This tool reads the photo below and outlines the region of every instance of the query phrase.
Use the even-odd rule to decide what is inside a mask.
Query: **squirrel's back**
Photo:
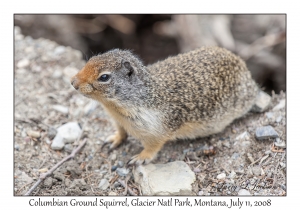
[[[232,116],[232,120],[238,115],[240,116],[246,113],[253,106],[258,89],[243,61],[239,57],[228,51],[222,48],[216,47],[202,47],[202,48],[175,56],[148,66],[147,67],[152,77],[153,88],[157,91],[150,93],[153,100],[151,102],[152,106],[156,106],[164,112],[169,114],[170,118],[168,123],[171,129],[177,130],[183,123],[190,122],[199,122],[220,121],[227,117],[228,114]]]

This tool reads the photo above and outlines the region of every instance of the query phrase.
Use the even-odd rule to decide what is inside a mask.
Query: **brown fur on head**
[[[130,51],[116,49],[108,52],[101,55],[95,56],[90,59],[80,72],[71,79],[71,83],[77,91],[87,97],[92,98],[104,103],[111,100],[115,101],[119,101],[128,100],[128,96],[136,90],[136,86],[141,84],[139,81],[139,70],[143,65]]]

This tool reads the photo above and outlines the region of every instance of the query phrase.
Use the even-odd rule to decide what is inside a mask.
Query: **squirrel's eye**
[[[109,74],[105,74],[101,75],[98,79],[98,81],[105,82],[109,80],[110,76]]]

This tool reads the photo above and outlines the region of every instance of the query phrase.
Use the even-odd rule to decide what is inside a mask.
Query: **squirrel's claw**
[[[139,165],[146,165],[150,163],[152,159],[153,158],[148,157],[148,158],[143,156],[141,152],[140,154],[134,156],[130,158],[130,159],[127,163],[128,166],[134,165],[138,166]]]
[[[101,147],[102,150],[106,145],[110,144],[108,152],[109,153],[114,149],[119,146],[122,142],[122,140],[119,135],[112,135],[108,137],[104,142]]]

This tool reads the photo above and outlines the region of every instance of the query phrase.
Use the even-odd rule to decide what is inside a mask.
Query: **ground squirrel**
[[[141,153],[132,157],[128,163],[142,164],[150,162],[167,141],[178,139],[190,139],[207,136],[221,131],[235,119],[241,117],[250,110],[254,103],[258,92],[258,88],[244,62],[237,56],[223,48],[215,47],[203,47],[192,51],[177,55],[147,66],[143,65],[142,61],[128,50],[115,49],[91,58],[79,73],[72,78],[71,83],[75,89],[85,96],[99,101],[107,112],[114,118],[117,132],[106,140],[110,145],[111,149],[117,147],[129,134],[141,141],[144,148]]]

